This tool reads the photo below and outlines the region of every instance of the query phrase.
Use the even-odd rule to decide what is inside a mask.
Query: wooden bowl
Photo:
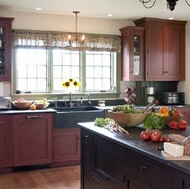
[[[21,102],[14,101],[13,104],[16,108],[22,110],[29,109],[30,105],[34,102],[31,101]]]
[[[51,103],[36,103],[35,106],[36,104],[36,109],[46,109],[49,105]]]
[[[161,116],[165,121],[165,125],[169,125],[170,121],[175,120],[173,121],[179,122],[183,117],[182,113],[180,116]]]
[[[116,112],[108,111],[108,114],[111,119],[112,119],[122,127],[135,127],[142,123],[146,118],[149,114],[150,113],[140,113],[136,114],[132,113],[120,113]]]

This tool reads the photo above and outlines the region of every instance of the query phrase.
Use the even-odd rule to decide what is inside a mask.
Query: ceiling
[[[186,21],[190,20],[190,7],[186,4],[185,0],[178,0],[174,11],[167,10],[166,1],[164,0],[157,0],[155,5],[151,9],[147,9],[143,7],[142,3],[138,0],[0,0],[0,10],[15,11],[37,12],[37,11],[35,9],[40,7],[42,10],[38,12],[43,13],[54,14],[69,15],[73,15],[72,11],[81,11],[79,16],[88,17],[104,18],[115,19],[121,19],[132,20],[137,19],[143,17],[167,18],[172,17],[177,20],[186,20]],[[107,14],[113,14],[113,17],[108,17]],[[190,4],[190,0],[189,1]]]

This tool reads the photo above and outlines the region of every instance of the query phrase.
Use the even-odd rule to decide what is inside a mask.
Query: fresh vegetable
[[[171,121],[170,122],[168,126],[172,129],[178,129],[179,128],[178,124],[179,123],[173,120]]]
[[[143,139],[145,141],[150,139],[150,136],[148,132],[144,131],[143,130],[140,134],[141,139]]]
[[[135,105],[131,104],[127,104],[123,105],[120,105],[116,106],[111,109],[112,112],[125,113],[142,113],[142,110],[139,110],[135,108]]]
[[[187,122],[184,120],[180,120],[178,124],[179,129],[186,129],[187,125]]]
[[[144,126],[147,130],[148,128],[151,129],[158,129],[158,130],[163,128],[165,123],[165,120],[160,116],[153,112],[151,112],[147,117],[144,122]]]
[[[180,116],[181,114],[179,110],[173,107],[170,107],[170,108],[166,106],[161,106],[158,113],[157,114],[161,116]]]
[[[151,137],[150,137],[152,141],[156,142],[160,140],[160,134],[155,132],[154,131],[151,135]]]
[[[175,107],[171,107],[169,113],[170,116],[180,116],[180,111],[179,110],[174,108]]]
[[[94,119],[95,125],[100,126],[104,126],[108,125],[111,121],[111,119],[109,118],[97,118],[95,120]]]

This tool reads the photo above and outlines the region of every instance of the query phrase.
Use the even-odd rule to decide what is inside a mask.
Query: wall
[[[186,55],[185,59],[186,65],[186,80],[184,81],[179,82],[178,87],[178,91],[181,92],[185,92],[185,102],[186,104],[190,104],[190,73],[189,75],[190,67],[190,52],[189,54],[190,48],[190,20],[188,23],[187,21],[186,28]]]
[[[13,29],[19,29],[42,30],[53,31],[74,32],[75,30],[75,20],[74,16],[50,15],[52,14],[29,13],[25,12],[3,11],[1,9],[0,16],[5,17],[14,17],[15,19],[13,22]],[[111,19],[89,18],[80,17],[79,13],[78,22],[78,32],[91,33],[107,34],[120,35],[119,27],[120,28],[130,25],[134,25],[132,21]],[[188,71],[190,70],[190,64],[187,63],[190,62],[190,54],[186,53],[186,82],[179,82],[178,87],[178,91],[186,93],[186,103],[190,105],[190,76]],[[190,22],[188,22],[186,26],[186,52],[188,52],[190,48]],[[10,95],[10,83],[4,82],[4,87],[0,82],[0,91],[4,90],[4,94]],[[125,89],[127,82],[120,82],[121,89]],[[122,99],[125,94],[121,94]],[[120,77],[118,74],[118,80]]]
[[[11,11],[2,11],[1,9],[0,13],[0,17],[11,17],[15,18],[15,19],[12,24],[12,29],[16,29],[39,30],[50,31],[75,32],[75,15],[71,16],[55,15],[48,14],[34,13],[21,12]],[[78,32],[87,33],[101,34],[120,35],[120,33],[119,29],[126,26],[130,25],[134,25],[132,21],[123,20],[111,19],[89,18],[80,17],[80,13],[78,16]],[[10,96],[11,92],[10,83],[4,82],[0,83],[0,96],[2,95],[6,96]],[[120,80],[120,75],[118,75],[118,79]]]

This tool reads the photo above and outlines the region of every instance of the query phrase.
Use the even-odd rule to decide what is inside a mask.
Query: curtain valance
[[[82,45],[78,45],[74,46],[69,43],[69,33],[49,32],[41,32],[35,31],[37,32],[31,31],[17,31],[15,30],[13,34],[13,43],[14,47],[35,48],[35,47],[40,48],[38,47],[47,48],[59,48],[73,50],[79,50],[84,51],[82,50],[97,51],[106,51],[119,52],[120,50],[120,36],[112,35],[104,35],[88,34],[84,34],[85,38],[84,37],[84,42]],[[76,34],[79,35],[81,34]]]

